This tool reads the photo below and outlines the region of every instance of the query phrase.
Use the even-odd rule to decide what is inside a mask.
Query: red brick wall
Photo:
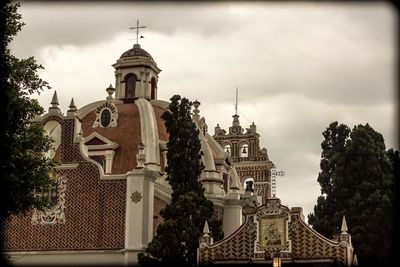
[[[79,145],[73,142],[73,120],[63,120],[62,125],[62,142],[60,146],[61,160],[65,163],[79,163],[79,168],[70,170],[62,170],[58,172],[66,177],[65,213],[66,223],[50,225],[31,225],[32,212],[17,216],[11,216],[4,224],[4,250],[9,251],[40,250],[98,249],[120,249],[124,247],[126,180],[106,181],[100,181],[98,168],[93,164],[88,162],[79,154]]]

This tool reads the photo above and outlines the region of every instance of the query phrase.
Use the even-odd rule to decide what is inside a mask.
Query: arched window
[[[58,188],[57,181],[55,181],[53,180],[50,185],[48,189],[44,194],[44,195],[48,202],[49,206],[50,207],[54,207],[58,202]]]
[[[128,74],[125,79],[125,98],[132,98],[135,96],[135,92],[136,86],[137,78],[135,74]]]
[[[242,142],[241,144],[240,142],[239,149],[239,157],[248,157],[249,155],[249,146],[246,142]]]
[[[151,83],[151,99],[155,99],[156,97],[157,83],[155,78],[153,77],[152,76]]]

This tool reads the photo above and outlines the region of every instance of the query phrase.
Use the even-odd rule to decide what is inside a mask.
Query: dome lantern
[[[123,101],[127,103],[132,102],[138,98],[152,99],[157,100],[157,93],[158,75],[161,71],[158,67],[152,56],[138,44],[138,28],[143,28],[146,26],[139,26],[139,22],[137,22],[137,27],[131,27],[131,29],[137,29],[137,35],[136,42],[131,49],[129,49],[122,54],[115,64],[111,65],[115,68],[116,88],[115,98]]]

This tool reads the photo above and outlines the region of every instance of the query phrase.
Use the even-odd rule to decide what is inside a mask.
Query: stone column
[[[124,252],[125,260],[125,264],[128,265],[137,264],[137,254],[145,249],[153,237],[153,223],[154,201],[154,183],[158,176],[158,172],[149,170],[145,167],[135,169],[127,175],[126,204],[125,235],[125,248]]]
[[[237,192],[232,192],[227,195],[227,196],[224,201],[224,213],[223,224],[224,238],[225,238],[231,234],[242,225],[242,204],[240,198],[240,194]]]

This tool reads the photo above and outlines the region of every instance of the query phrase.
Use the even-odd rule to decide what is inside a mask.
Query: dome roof
[[[100,101],[89,104],[83,107],[77,112],[81,119],[82,135],[86,138],[93,134],[94,132],[109,140],[118,144],[118,149],[115,150],[112,166],[112,174],[124,174],[137,166],[137,161],[136,156],[138,152],[138,147],[142,142],[147,147],[151,147],[151,140],[156,140],[159,142],[168,142],[169,135],[166,130],[164,121],[161,117],[166,110],[168,102],[157,100],[148,101],[143,99],[140,101],[138,100],[134,103],[117,103],[115,104],[118,115],[117,125],[113,127],[92,127],[97,116],[96,109],[107,101]],[[143,121],[144,117],[144,113],[148,113],[151,109],[155,119],[154,124]],[[155,131],[159,134],[155,138],[150,140],[146,145],[146,141],[150,138],[141,135],[149,131]],[[162,157],[157,161],[151,161],[159,164],[163,169],[163,159]],[[92,139],[90,142],[96,142],[89,145],[101,145],[98,140]],[[147,108],[140,105],[140,102],[146,102],[150,103]],[[153,155],[159,155],[160,151],[155,151]],[[150,153],[146,153],[146,157],[150,157]],[[157,149],[160,145],[156,143]]]
[[[134,44],[134,47],[126,51],[121,55],[120,59],[124,58],[139,57],[146,58],[154,62],[154,60],[150,54],[148,52],[141,48],[139,44]]]

